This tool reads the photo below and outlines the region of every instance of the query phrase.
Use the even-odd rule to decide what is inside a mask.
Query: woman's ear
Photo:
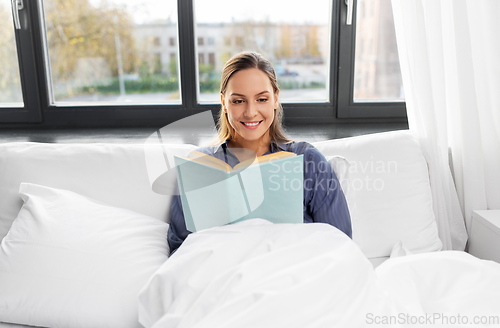
[[[222,107],[224,112],[227,113],[227,109],[225,103],[224,95],[221,92],[220,96]]]
[[[275,101],[274,102],[274,108],[276,109],[278,107],[279,101],[279,90],[277,90],[274,96],[275,100],[274,98]]]

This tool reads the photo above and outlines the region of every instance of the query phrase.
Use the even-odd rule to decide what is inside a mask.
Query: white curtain
[[[470,228],[473,210],[500,209],[500,0],[392,0],[398,47],[410,128],[418,133],[424,153],[429,162],[429,170],[434,197],[434,205],[440,235],[445,249],[464,249],[467,237],[465,227]],[[454,176],[454,183],[447,167],[450,151],[451,157],[450,165]]]

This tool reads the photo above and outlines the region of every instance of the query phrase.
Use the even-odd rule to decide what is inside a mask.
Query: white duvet
[[[182,246],[154,275],[139,295],[139,316],[141,324],[147,328],[202,327],[322,327],[364,327],[381,326],[388,327],[411,326],[471,327],[500,325],[500,264],[479,260],[465,253],[449,251],[414,255],[389,259],[375,269],[355,244],[339,230],[325,224],[274,225],[264,220],[255,219],[238,224],[206,230],[189,236]]]

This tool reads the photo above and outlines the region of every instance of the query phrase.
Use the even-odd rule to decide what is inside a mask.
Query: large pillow
[[[20,194],[24,204],[6,237],[2,241],[0,251],[0,321],[54,328],[98,327],[103,328],[139,328],[137,304],[137,297],[140,290],[154,272],[167,260],[169,252],[167,238],[168,224],[160,220],[128,210],[107,205],[72,192],[23,182],[20,188]]]
[[[438,232],[432,205],[432,199],[427,164],[416,137],[410,131],[397,131],[312,143],[328,158],[335,156],[343,156],[348,162],[348,183],[344,185],[353,226],[353,240],[357,243],[368,258],[389,257],[395,244],[401,241],[410,252],[417,253],[435,251],[442,249],[442,244],[438,236]]]
[[[145,149],[159,147],[155,145],[131,144],[56,144],[26,143],[14,143],[0,144],[0,241],[5,235],[23,204],[17,193],[21,182],[28,182],[66,190],[70,190],[117,207],[129,209],[167,222],[170,211],[171,196],[158,194],[152,191],[145,159]],[[197,147],[190,145],[163,145],[164,150],[173,155],[184,155]]]

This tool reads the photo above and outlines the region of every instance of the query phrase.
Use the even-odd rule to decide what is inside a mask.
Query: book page
[[[186,228],[190,231],[194,232],[218,226],[226,225],[243,217],[249,213],[246,206],[243,191],[238,176],[234,176],[220,181],[219,182],[186,192],[184,196],[183,210],[184,206],[189,207],[189,212],[191,216],[190,220],[186,220]]]
[[[231,171],[232,168],[228,164],[221,160],[217,158],[195,150],[189,154],[189,157],[183,157],[186,159],[198,162],[199,163],[209,166],[223,170],[227,172]]]
[[[285,158],[296,156],[298,155],[296,153],[284,151],[280,151],[280,152],[273,153],[262,156],[244,161],[234,166],[233,170],[235,170],[252,165],[256,165],[270,161]]]

